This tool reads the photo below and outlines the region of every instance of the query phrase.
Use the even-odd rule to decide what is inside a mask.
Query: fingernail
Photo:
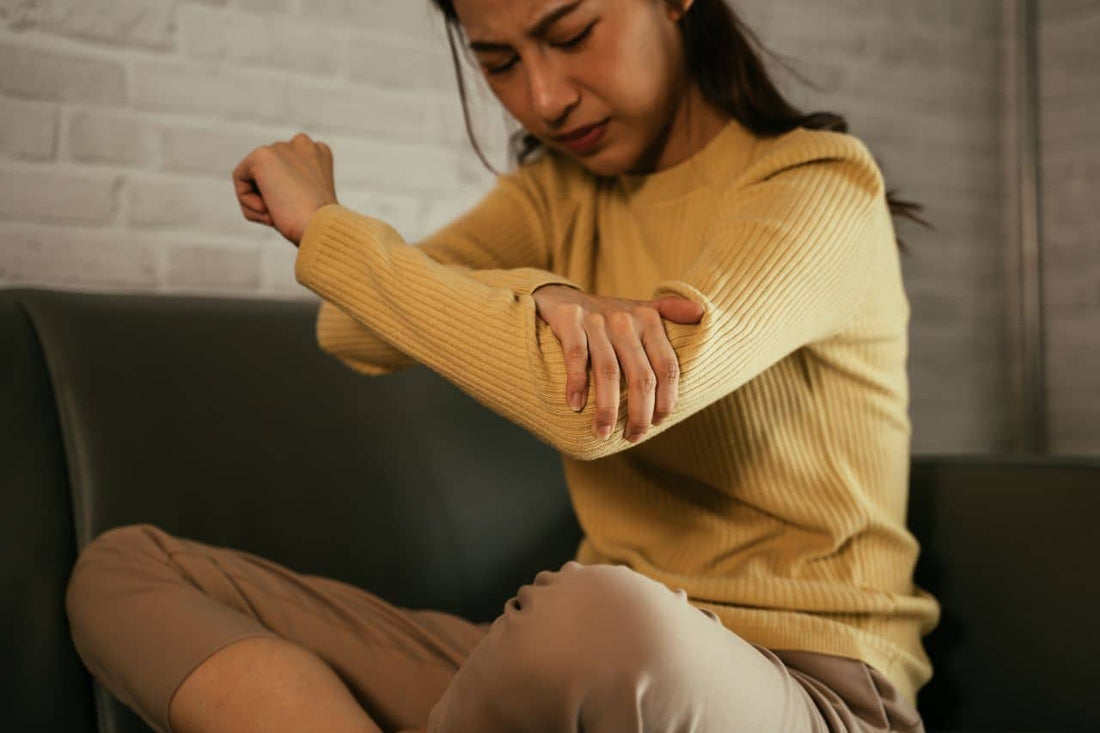
[[[582,408],[582,400],[583,398],[581,392],[574,392],[570,395],[569,402],[570,405],[574,411],[580,411]]]

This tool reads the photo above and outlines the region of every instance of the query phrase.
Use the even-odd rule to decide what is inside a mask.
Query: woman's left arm
[[[892,227],[877,226],[889,220],[882,173],[861,140],[842,133],[799,132],[787,136],[753,164],[727,194],[707,234],[703,251],[680,277],[658,283],[653,298],[677,295],[701,304],[705,313],[697,327],[669,323],[665,328],[679,360],[681,373],[678,405],[667,421],[672,424],[725,396],[800,347],[827,338],[842,328],[857,312],[875,277],[875,263],[883,261],[875,247],[895,246]]]
[[[868,286],[870,241],[867,234],[880,206],[884,206],[882,176],[861,142],[845,134],[817,135],[808,139],[794,133],[753,164],[731,189],[699,259],[679,278],[661,283],[654,296],[678,295],[702,304],[705,313],[698,325],[665,324],[681,365],[678,403],[662,424],[652,428],[642,439],[652,438],[743,384],[799,346],[830,334],[855,312],[861,292]],[[582,412],[574,412],[565,401],[567,376],[562,347],[549,326],[538,318],[532,293],[513,287],[489,287],[437,263],[404,242],[387,223],[332,204],[317,210],[302,238],[295,271],[298,281],[368,325],[401,350],[436,371],[485,404],[574,458],[591,460],[634,447],[624,436],[628,405],[620,405],[615,426],[606,440],[591,434],[595,402],[590,395]],[[509,273],[522,281],[523,271]]]

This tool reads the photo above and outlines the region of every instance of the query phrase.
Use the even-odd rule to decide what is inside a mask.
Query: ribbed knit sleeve
[[[679,278],[659,282],[652,297],[678,295],[704,305],[704,315],[697,326],[666,323],[666,332],[680,362],[681,378],[678,405],[661,428],[667,428],[733,391],[798,348],[834,335],[856,313],[875,276],[873,263],[881,261],[870,248],[884,245],[882,236],[869,236],[874,222],[888,216],[882,174],[861,140],[845,134],[814,132],[811,147],[800,130],[790,134],[752,164],[726,194],[707,232],[701,253]]]
[[[568,279],[550,272],[552,265],[548,235],[555,230],[553,220],[559,213],[542,195],[545,184],[539,181],[551,174],[550,161],[544,158],[522,168],[518,172],[498,176],[495,186],[470,210],[414,245],[434,261],[446,265],[491,288],[517,286],[519,291],[531,292],[544,284],[561,284],[578,287]],[[350,368],[367,375],[387,374],[418,362],[367,325],[341,309],[340,304],[325,300],[321,302],[316,323],[316,336],[321,349],[338,358]],[[527,267],[519,282],[515,273],[507,271]]]
[[[791,133],[755,161],[728,189],[699,256],[680,278],[660,283],[654,295],[678,294],[705,305],[699,325],[665,324],[681,367],[679,403],[664,423],[649,430],[642,440],[651,439],[740,386],[797,347],[832,333],[854,312],[869,280],[867,225],[884,204],[882,176],[863,144],[849,135],[816,133],[812,139]],[[596,403],[593,379],[585,409],[577,414],[565,402],[566,373],[561,346],[547,324],[538,318],[531,292],[544,273],[526,268],[491,273],[488,281],[433,261],[423,250],[405,245],[399,234],[386,223],[331,204],[317,211],[302,240],[295,272],[300,282],[383,336],[404,353],[430,367],[486,405],[571,457],[589,461],[636,446],[623,437],[628,408],[622,399],[616,426],[607,439],[596,439],[591,430]]]

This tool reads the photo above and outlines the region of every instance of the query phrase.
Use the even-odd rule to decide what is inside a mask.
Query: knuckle
[[[588,327],[593,327],[601,329],[605,326],[605,319],[602,313],[586,311],[583,315],[584,324]]]
[[[655,390],[657,381],[655,375],[648,370],[633,377],[630,386],[632,390],[636,390],[644,394],[648,394]]]
[[[579,362],[583,363],[587,361],[588,355],[587,348],[581,344],[575,344],[567,349],[566,354],[566,359],[570,362]]]
[[[599,376],[609,380],[619,380],[620,372],[617,363],[611,362],[605,362],[596,369]]]
[[[669,358],[661,361],[659,368],[661,374],[666,381],[678,381],[680,372],[678,362],[674,359]]]
[[[619,329],[623,329],[631,327],[633,322],[633,317],[628,311],[618,310],[611,313],[608,317],[608,323],[612,328]]]

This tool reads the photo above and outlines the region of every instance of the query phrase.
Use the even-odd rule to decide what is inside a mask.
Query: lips
[[[606,122],[606,119],[587,126],[579,128],[577,128],[569,133],[555,137],[556,140],[566,142],[577,140],[583,137],[590,131]]]

